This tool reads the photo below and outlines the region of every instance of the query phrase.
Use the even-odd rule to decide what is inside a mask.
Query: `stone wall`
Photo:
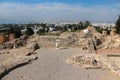
[[[0,44],[6,41],[6,38],[4,34],[0,34]]]
[[[9,37],[10,42],[11,41],[15,39],[15,35],[14,34],[10,34]]]
[[[15,39],[15,35],[13,34],[6,35],[4,34],[0,34],[0,44],[1,44],[7,41],[11,41]]]

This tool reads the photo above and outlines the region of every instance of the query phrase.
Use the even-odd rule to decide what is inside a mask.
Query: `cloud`
[[[10,20],[18,21],[19,22],[23,22],[40,21],[78,21],[82,20],[99,21],[115,21],[117,19],[118,15],[120,12],[117,8],[101,7],[97,6],[91,7],[85,7],[77,5],[73,5],[61,3],[46,3],[30,4],[14,3],[0,3],[0,17]]]

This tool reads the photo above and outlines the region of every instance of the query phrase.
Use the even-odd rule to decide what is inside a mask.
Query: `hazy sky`
[[[112,22],[116,21],[117,18],[120,13],[120,0],[0,0],[0,21],[3,22],[10,22],[8,21],[15,22],[22,22],[43,21],[83,21],[87,20],[92,21],[105,21]]]

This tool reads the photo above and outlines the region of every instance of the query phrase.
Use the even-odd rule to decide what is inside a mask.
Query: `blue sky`
[[[38,3],[51,2],[49,3],[54,2],[63,3],[72,4],[81,3],[85,5],[106,5],[111,4],[115,3],[113,4],[118,3],[120,2],[119,0],[0,0],[0,2],[11,2],[24,3],[30,3],[28,4]]]
[[[115,22],[118,16],[119,13],[120,15],[120,0],[0,0],[0,16],[1,22],[7,20],[5,21],[18,22],[24,22],[41,21],[83,21],[87,20],[92,21],[102,21]]]

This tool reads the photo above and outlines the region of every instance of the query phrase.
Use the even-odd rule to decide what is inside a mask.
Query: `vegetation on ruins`
[[[95,28],[97,32],[102,33],[102,31],[103,29],[99,27],[95,27]]]

